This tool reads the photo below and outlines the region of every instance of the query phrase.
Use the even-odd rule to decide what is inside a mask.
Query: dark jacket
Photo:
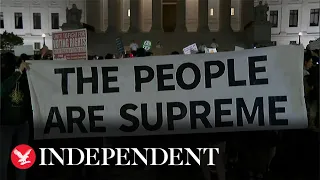
[[[32,120],[32,111],[30,93],[28,85],[27,77],[25,73],[21,74],[20,72],[14,72],[13,74],[2,82],[1,83],[1,116],[0,125],[19,125]]]
[[[310,71],[310,77],[308,79],[308,84],[313,87],[310,93],[311,99],[312,100],[320,101],[319,100],[319,75],[320,77],[319,70],[319,65],[317,65],[313,67]]]

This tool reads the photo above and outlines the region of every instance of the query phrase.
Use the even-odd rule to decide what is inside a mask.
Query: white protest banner
[[[303,76],[303,47],[290,45],[238,51],[207,54],[168,56],[156,56],[137,58],[135,60],[119,59],[104,61],[33,61],[28,72],[28,77],[31,94],[34,116],[35,139],[110,136],[124,136],[220,132],[260,130],[272,130],[306,128],[308,124],[304,99]]]
[[[53,59],[56,60],[86,60],[87,58],[87,30],[85,29],[79,29],[75,30],[65,31],[60,32],[56,32],[52,33],[53,53]]]
[[[195,43],[193,44],[192,44],[184,48],[183,49],[184,54],[194,54],[198,52],[198,49],[196,43]]]

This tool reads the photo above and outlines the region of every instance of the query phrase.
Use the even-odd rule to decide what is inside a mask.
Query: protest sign
[[[120,54],[124,55],[125,53],[125,49],[123,45],[123,43],[120,37],[116,38],[116,44],[117,50],[119,53]]]
[[[183,49],[184,54],[194,54],[198,52],[198,49],[196,43],[195,43],[193,44],[192,44],[184,48]]]
[[[217,49],[215,48],[205,48],[205,53],[211,53],[209,54],[217,53]]]
[[[85,29],[80,29],[76,30],[72,30],[68,31],[56,32],[52,33],[53,53],[53,59],[56,60],[86,60],[87,58],[87,30]]]
[[[145,42],[144,40],[143,48],[147,51],[149,51],[151,48],[151,41],[147,40]]]
[[[31,94],[34,118],[35,139],[109,136],[154,135],[220,132],[262,130],[271,130],[307,128],[307,121],[303,85],[303,47],[291,45],[209,54],[142,57],[134,60],[120,59],[105,61],[33,61],[27,75]]]

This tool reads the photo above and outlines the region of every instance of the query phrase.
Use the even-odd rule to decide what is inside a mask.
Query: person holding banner
[[[315,128],[320,128],[319,111],[319,64],[318,64],[314,66],[310,71],[309,83],[311,84],[313,88],[312,89],[310,92],[310,119]]]
[[[315,129],[316,129],[319,123],[317,117],[316,119],[317,111],[319,110],[318,106],[319,98],[319,65],[314,65],[314,57],[310,51],[306,51],[308,52],[305,52],[304,65],[304,80],[305,94],[306,102],[309,118],[309,127]]]
[[[1,158],[0,159],[0,169],[1,180],[7,180],[7,168],[10,155],[10,149],[14,141],[16,144],[27,144],[29,139],[29,126],[28,121],[32,121],[32,114],[30,94],[26,75],[25,70],[29,68],[28,63],[25,62],[25,56],[21,56],[20,60],[21,62],[18,68],[14,72],[14,69],[6,69],[6,74],[2,74],[7,78],[2,80],[1,85],[1,106],[0,135],[0,140],[1,144],[0,151]],[[15,62],[15,55],[8,55],[4,61],[8,64],[1,67],[6,68],[14,67],[13,63]],[[26,180],[26,171],[16,169],[16,180]]]
[[[310,73],[309,71],[313,64],[311,53],[307,51],[307,52],[304,53],[304,68],[303,72],[304,78],[304,88],[305,98],[308,115],[309,123],[309,127],[313,127],[314,125],[313,121],[310,118],[310,107],[311,101],[310,92],[311,92],[313,88],[312,83],[308,83],[310,82],[309,77],[310,79]]]

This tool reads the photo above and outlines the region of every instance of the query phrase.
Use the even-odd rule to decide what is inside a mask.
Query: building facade
[[[220,6],[225,3],[219,3],[224,0],[114,0],[116,1],[108,0],[100,0],[100,19],[88,17],[94,26],[104,32],[108,29],[109,24],[113,24],[113,20],[109,21],[109,16],[114,17],[115,14],[119,14],[118,19],[119,25],[122,32],[126,32],[130,31],[130,26],[133,25],[138,27],[141,32],[150,32],[152,29],[153,15],[159,17],[153,19],[158,21],[158,26],[164,28],[163,31],[170,31],[169,26],[177,24],[184,26],[184,23],[188,32],[197,32],[199,23],[201,22],[201,18],[205,19],[207,15],[207,24],[210,30],[211,31],[215,32],[219,30],[219,18],[224,19],[221,17]],[[231,17],[231,25],[234,31],[240,31],[241,27],[241,12],[242,8],[241,4],[242,0],[231,0],[231,7],[227,10]],[[140,24],[130,24],[130,21],[134,21]],[[207,9],[207,11],[197,11],[200,9]],[[169,30],[165,30],[167,26]],[[92,7],[92,9],[98,9],[93,7]],[[155,12],[152,12],[154,8]]]
[[[24,38],[24,44],[29,45],[33,45],[36,50],[42,47],[44,40],[41,35],[46,34],[45,42],[48,47],[52,49],[52,43],[51,38],[52,32],[61,31],[60,26],[66,22],[66,8],[76,4],[78,8],[82,10],[82,22],[94,26],[96,31],[101,33],[118,31],[123,33],[135,31],[145,33],[156,30],[169,32],[174,31],[185,31],[189,32],[206,31],[218,32],[222,21],[225,17],[223,13],[227,11],[232,29],[237,32],[241,30],[241,21],[242,17],[241,10],[241,0],[151,0],[51,0],[47,1],[37,0],[2,0],[0,6],[0,34],[4,31],[12,32]],[[208,9],[208,11],[197,11],[200,9]],[[176,24],[179,28],[175,28]],[[227,7],[223,9],[222,6]]]
[[[40,49],[45,41],[46,44],[51,50],[52,46],[51,36],[52,32],[61,31],[60,26],[66,22],[66,7],[71,8],[72,4],[76,4],[78,8],[82,10],[82,17],[81,21],[95,27],[97,33],[112,33],[116,32],[127,33],[134,33],[139,32],[143,33],[160,32],[212,32],[217,33],[232,29],[231,32],[242,32],[244,28],[249,22],[253,20],[253,6],[258,4],[258,0],[50,0],[46,1],[40,0],[0,0],[0,32],[6,31],[15,33],[24,38],[25,45],[33,45],[35,50]],[[318,0],[264,0],[264,2],[268,2],[270,11],[268,13],[269,20],[272,24],[272,40],[278,45],[283,45],[293,43],[298,43],[300,39],[301,44],[307,45],[310,40],[314,40],[319,37],[319,8],[320,4]],[[43,39],[42,34],[47,36]]]
[[[269,7],[268,18],[272,25],[272,41],[278,45],[297,44],[302,44],[306,47],[309,43],[309,41],[315,40],[320,37],[319,15],[320,13],[320,0],[268,0]],[[255,3],[258,4],[257,0]]]
[[[83,9],[82,21],[86,22],[85,0],[50,0],[46,1],[42,0],[0,0],[0,33],[4,32],[2,31],[12,32],[22,37],[25,45],[33,45],[34,50],[38,50],[43,47],[44,39],[46,44],[50,49],[52,46],[52,37],[51,39],[52,32],[61,31],[60,27],[66,20],[66,8],[72,6],[72,4],[76,4],[79,9]],[[42,33],[46,35],[45,40],[42,36]]]

